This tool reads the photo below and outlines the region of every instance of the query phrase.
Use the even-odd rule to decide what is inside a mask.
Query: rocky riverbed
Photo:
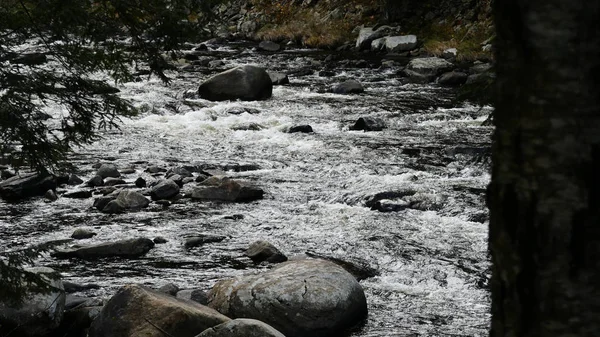
[[[375,271],[359,281],[366,294],[369,315],[364,325],[352,332],[352,336],[486,336],[489,318],[486,187],[489,180],[488,165],[491,127],[481,125],[491,110],[453,102],[457,89],[429,81],[457,67],[449,61],[437,61],[443,68],[415,81],[407,55],[317,51],[289,47],[275,53],[258,49],[255,43],[214,41],[192,46],[178,59],[180,70],[172,73],[173,80],[169,86],[141,73],[137,81],[120,85],[121,94],[134,102],[142,114],[122,121],[121,129],[103,132],[103,139],[76,152],[70,159],[83,183],[57,187],[55,202],[40,197],[15,203],[0,201],[0,251],[9,251],[45,242],[69,239],[75,229],[83,227],[94,233],[58,248],[71,249],[74,244],[97,244],[140,237],[161,240],[142,254],[89,260],[76,256],[44,255],[38,263],[58,270],[67,281],[83,284],[93,283],[99,286],[83,290],[78,295],[107,299],[124,284],[137,283],[156,288],[171,282],[181,288],[210,289],[218,280],[271,268],[270,263],[255,264],[245,251],[255,240],[267,240],[289,258],[306,255],[326,256],[363,265]],[[289,83],[274,86],[270,100],[209,102],[198,95],[198,86],[211,75],[241,65],[255,65],[288,78]],[[228,200],[204,200],[190,197],[209,176],[231,178],[262,190],[261,197],[239,203]],[[148,196],[149,205],[108,213],[94,207],[94,200],[122,188]],[[169,201],[151,197],[153,184],[175,174],[180,176],[180,190]],[[121,180],[95,187],[89,186],[102,164],[116,168]],[[363,89],[349,92],[332,90],[341,83],[355,80]],[[484,65],[463,65],[459,72],[476,74]],[[50,109],[49,115],[61,113]]]

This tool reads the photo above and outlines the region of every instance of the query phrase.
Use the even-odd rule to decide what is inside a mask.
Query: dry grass
[[[481,43],[490,38],[493,34],[493,27],[490,21],[481,21],[469,26],[458,26],[458,28],[448,23],[437,23],[423,29],[421,33],[421,38],[424,42],[423,47],[426,52],[435,56],[440,56],[444,50],[455,47],[458,51],[458,61],[462,60],[469,61],[484,58],[492,58],[491,51],[483,51]]]

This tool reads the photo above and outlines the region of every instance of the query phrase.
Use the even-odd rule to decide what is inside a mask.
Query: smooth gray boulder
[[[139,285],[127,285],[120,289],[106,304],[93,322],[89,330],[88,337],[132,337],[136,336],[153,337],[165,337],[164,333],[155,327],[159,327],[171,336],[184,337],[193,337],[207,329],[229,321],[229,318],[212,309],[194,302],[178,299],[174,297]]]
[[[36,196],[42,196],[49,190],[55,190],[57,186],[56,176],[52,175],[35,173],[22,173],[0,182],[0,197],[6,200],[14,201]]]
[[[374,51],[384,51],[382,50],[386,49],[386,38],[384,37],[385,38],[380,38],[376,39],[371,42],[371,50]]]
[[[93,259],[111,257],[136,258],[146,254],[151,249],[155,246],[152,240],[145,238],[135,238],[133,239],[129,239],[93,245],[80,246],[75,248],[57,250],[50,254],[57,258],[70,258]]]
[[[453,64],[441,58],[435,57],[428,57],[424,58],[416,58],[411,60],[407,65],[406,69],[414,72],[420,75],[430,77],[434,77],[439,75],[444,72],[451,70],[453,68]]]
[[[269,242],[263,240],[259,240],[252,243],[245,252],[245,255],[249,257],[254,263],[259,263],[265,261],[272,263],[278,263],[287,261],[287,257],[272,244]]]
[[[40,275],[48,284],[53,289],[48,293],[34,292],[30,291],[26,293],[21,304],[14,304],[5,299],[0,299],[0,335],[5,336],[10,332],[12,336],[35,337],[44,337],[50,335],[60,324],[63,318],[65,306],[66,296],[61,279],[56,277],[52,269],[43,267],[27,268],[27,271]]]
[[[97,173],[97,175],[101,176],[103,179],[106,178],[110,177],[114,178],[118,178],[121,176],[118,170],[114,164],[103,164],[98,168]]]
[[[221,178],[212,177],[200,183],[202,186],[195,188],[192,192],[191,196],[192,200],[205,201],[244,202],[248,202],[258,200],[263,198],[264,192],[262,189],[244,182],[232,180],[228,178]]]
[[[385,47],[387,51],[392,52],[398,52],[396,53],[410,51],[416,48],[418,43],[417,36],[413,35],[407,35],[403,36],[393,36],[385,38]]]
[[[245,65],[218,74],[210,78],[200,85],[198,91],[200,97],[212,101],[235,100],[239,99],[244,101],[265,100],[271,97],[273,84],[271,79],[267,72],[263,69],[255,66]]]
[[[258,320],[241,318],[229,321],[208,329],[196,336],[197,337],[285,337],[283,334],[274,328],[267,324]]]
[[[329,261],[314,259],[303,259],[284,263],[275,268],[260,274],[242,276],[218,282],[209,292],[209,306],[232,318],[252,318],[265,322],[289,337],[323,337],[340,334],[358,323],[367,316],[367,305],[364,291],[356,279],[341,267]]]
[[[334,86],[332,89],[332,92],[338,94],[351,94],[360,93],[364,92],[364,88],[361,83],[355,80],[348,80]]]
[[[128,190],[123,190],[117,196],[116,200],[123,205],[126,209],[131,210],[138,210],[146,207],[150,204],[150,200],[149,200],[143,195],[140,192]]]
[[[166,179],[161,181],[151,189],[151,197],[153,201],[159,200],[170,199],[178,195],[180,191],[180,187],[177,183],[170,179]]]

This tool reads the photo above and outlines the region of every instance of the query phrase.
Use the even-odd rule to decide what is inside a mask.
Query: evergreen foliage
[[[184,42],[198,36],[199,19],[217,0],[86,0],[76,1],[54,0],[0,0],[0,163],[9,164],[15,168],[28,167],[41,172],[54,171],[60,168],[60,164],[74,147],[87,144],[97,139],[99,129],[118,127],[119,116],[130,116],[136,112],[132,105],[118,95],[118,90],[105,80],[116,84],[132,80],[134,71],[141,70],[158,76],[168,83],[167,71],[171,68],[163,53],[174,51]],[[0,298],[3,302],[18,303],[28,291],[50,291],[49,287],[38,274],[27,272],[22,266],[33,262],[40,253],[50,247],[43,246],[0,255]],[[46,113],[48,109],[61,114],[48,119]]]
[[[118,83],[132,80],[132,70],[143,69],[167,82],[168,62],[162,54],[173,50],[199,32],[197,17],[216,0],[93,0],[75,1],[53,0],[1,0],[0,5],[0,157],[7,163],[15,167],[29,166],[39,171],[53,170],[74,147],[92,142],[98,137],[96,130],[117,126],[119,116],[127,116],[136,113],[131,104],[118,96],[118,90],[103,80],[108,79]],[[60,116],[46,121],[45,108],[61,112]]]

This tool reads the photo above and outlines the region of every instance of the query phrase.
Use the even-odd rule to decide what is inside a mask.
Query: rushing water
[[[243,64],[256,64],[271,70],[287,71],[309,67],[316,70],[315,74],[293,77],[290,85],[275,87],[272,99],[260,102],[208,102],[192,94],[210,71],[178,72],[169,87],[152,78],[122,85],[122,95],[133,100],[144,113],[123,123],[121,129],[105,132],[102,140],[79,150],[72,159],[83,179],[93,177],[93,163],[111,161],[120,168],[133,167],[137,172],[124,177],[132,183],[139,175],[150,181],[156,179],[144,171],[150,164],[166,168],[195,165],[222,170],[246,164],[259,169],[224,171],[225,175],[252,181],[266,190],[265,200],[244,204],[199,203],[183,199],[167,208],[154,204],[144,211],[119,215],[105,215],[92,208],[92,201],[61,198],[52,204],[37,199],[17,204],[0,203],[0,250],[10,250],[33,244],[68,238],[76,227],[91,226],[98,235],[81,243],[95,243],[133,237],[165,237],[169,243],[157,246],[139,260],[104,259],[100,261],[56,260],[46,255],[40,262],[61,271],[66,281],[101,284],[101,289],[88,291],[87,295],[109,296],[122,284],[136,282],[158,287],[171,281],[182,288],[196,287],[209,288],[216,280],[258,270],[242,252],[257,239],[267,239],[289,256],[312,252],[367,261],[381,275],[361,281],[368,299],[369,321],[352,336],[482,336],[487,334],[490,302],[488,291],[487,220],[484,193],[489,176],[486,158],[491,129],[481,125],[490,110],[452,104],[453,91],[434,85],[402,84],[398,65],[382,69],[378,59],[348,63],[338,54],[337,60],[325,62],[326,52],[294,50],[272,55],[256,53],[246,44],[223,46],[206,54],[225,60],[222,69]],[[396,200],[382,202],[411,206],[397,212],[378,212],[365,204],[380,192],[398,192]],[[367,92],[359,95],[337,95],[326,92],[331,85],[352,77],[364,83]],[[389,127],[381,132],[349,131],[349,127],[360,116],[376,116],[384,119]],[[225,235],[224,241],[186,250],[183,239],[198,233]],[[315,132],[311,134],[285,133],[288,127],[309,123]],[[230,114],[228,110],[241,107],[259,109],[259,113]],[[326,67],[336,74],[332,77],[320,77],[317,70]],[[231,219],[234,214],[244,215],[242,219]]]

